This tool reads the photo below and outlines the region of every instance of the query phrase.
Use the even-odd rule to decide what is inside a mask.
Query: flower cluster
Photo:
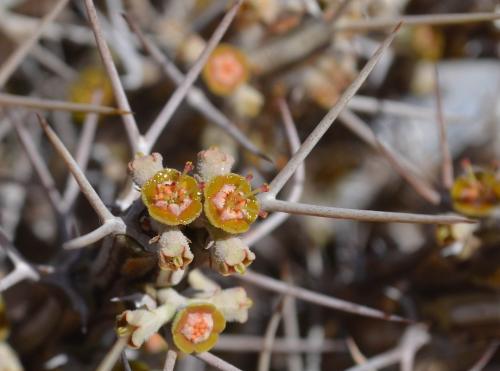
[[[126,336],[128,340],[128,345],[133,348],[138,348],[154,336],[158,336],[158,330],[163,326],[172,321],[171,327],[172,339],[175,346],[184,353],[201,352],[209,351],[215,344],[219,335],[224,329],[227,321],[245,322],[248,317],[248,310],[252,304],[244,289],[240,287],[222,289],[214,282],[205,277],[201,272],[194,270],[189,275],[188,279],[194,289],[198,290],[197,295],[193,298],[184,297],[171,288],[156,291],[156,299],[160,305],[155,308],[128,310],[117,316],[117,332],[119,336]]]
[[[157,230],[158,236],[150,241],[157,245],[159,266],[163,271],[184,271],[195,257],[189,240],[180,228],[197,221],[206,228],[213,241],[209,246],[210,260],[212,267],[222,274],[244,273],[247,266],[253,262],[255,256],[237,235],[248,230],[259,214],[260,209],[256,194],[268,190],[266,185],[253,190],[250,184],[250,177],[246,177],[230,172],[235,160],[231,156],[215,147],[198,153],[197,175],[193,176],[187,175],[195,168],[189,161],[182,172],[169,168],[164,168],[162,155],[155,153],[146,156],[140,154],[128,165],[134,181],[140,188],[142,200],[148,211],[152,226]]]

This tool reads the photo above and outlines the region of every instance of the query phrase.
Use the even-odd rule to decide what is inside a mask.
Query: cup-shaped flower
[[[169,321],[175,315],[176,306],[166,304],[151,310],[146,309],[128,310],[117,316],[117,332],[119,336],[129,336],[128,346],[137,349],[148,339],[159,330],[159,328]]]
[[[76,79],[76,80],[71,83],[69,91],[69,100],[76,103],[89,104],[92,102],[92,98],[96,91],[100,90],[102,94],[100,103],[103,105],[108,105],[112,103],[114,97],[111,83],[104,69],[97,66],[87,66],[81,70]],[[82,122],[86,115],[80,112],[73,115],[76,121]]]
[[[243,274],[248,266],[255,260],[255,255],[243,242],[239,237],[231,237],[223,240],[217,240],[211,250],[211,261],[213,268],[217,269],[217,271],[223,275],[228,275],[236,273]]]
[[[223,315],[214,305],[206,303],[195,303],[187,306],[178,312],[172,324],[172,329],[173,341],[178,348],[185,353],[190,353],[194,352],[199,353],[210,350],[214,346],[218,339],[219,334],[224,330],[226,322]]]
[[[222,151],[217,147],[212,147],[208,149],[198,153],[198,158],[197,169],[204,181],[210,181],[214,177],[220,175],[224,175],[230,173],[230,172],[235,160],[234,160],[233,156]]]
[[[483,217],[487,216],[492,212],[494,208],[500,205],[500,181],[496,176],[495,172],[488,170],[469,168],[466,173],[458,177],[455,181],[451,190],[451,196],[454,209],[465,215],[473,217]]]
[[[142,199],[148,210],[150,216],[154,219],[164,224],[172,226],[181,224],[185,225],[190,223],[196,219],[200,214],[202,209],[201,194],[199,190],[197,181],[192,177],[173,169],[167,168],[158,172],[144,183],[141,189]]]
[[[228,44],[220,44],[211,55],[205,65],[202,76],[209,89],[215,94],[223,96],[227,96],[236,90],[236,88],[248,80],[249,76],[249,66],[245,55],[238,49]]]
[[[137,154],[134,160],[128,163],[129,171],[131,172],[133,180],[138,186],[143,186],[146,181],[154,176],[155,174],[163,169],[163,159],[160,153],[153,153],[148,155]]]
[[[189,241],[185,235],[179,230],[170,230],[162,233],[158,241],[160,248],[158,251],[160,269],[176,271],[180,269],[185,269],[192,261],[194,257],[189,247]]]
[[[204,192],[205,197],[204,208],[205,214],[212,225],[229,233],[237,234],[246,232],[257,217],[259,212],[259,204],[255,196],[255,192],[252,192],[250,184],[247,179],[237,174],[230,173],[225,175],[216,176],[209,182],[205,185]]]
[[[253,304],[252,300],[248,297],[245,289],[241,287],[235,287],[233,288],[225,289],[215,294],[210,300],[222,313],[227,321],[236,321],[242,323],[246,322],[248,318],[248,310]]]

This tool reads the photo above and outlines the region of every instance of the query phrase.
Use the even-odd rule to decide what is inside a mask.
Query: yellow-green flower
[[[219,334],[224,330],[226,321],[220,311],[212,304],[191,304],[178,312],[172,325],[172,330],[173,340],[176,346],[182,351],[189,354],[193,352],[200,353],[210,350],[216,344]]]
[[[492,171],[480,169],[473,169],[469,167],[465,173],[456,179],[451,190],[451,195],[454,209],[465,215],[475,217],[482,217],[487,216],[492,212],[494,208],[500,205],[500,180],[496,178],[496,174]]]
[[[257,217],[259,212],[259,204],[255,195],[256,192],[252,192],[250,184],[246,178],[237,174],[229,173],[230,174],[216,176],[212,178],[204,188],[205,199],[204,208],[205,214],[212,225],[227,232],[236,234],[246,232]]]
[[[150,216],[154,219],[164,224],[174,226],[172,225],[188,224],[195,220],[200,214],[202,210],[201,195],[199,190],[197,181],[192,177],[176,170],[167,168],[158,172],[151,178],[144,183],[141,189],[142,199],[148,210]]]

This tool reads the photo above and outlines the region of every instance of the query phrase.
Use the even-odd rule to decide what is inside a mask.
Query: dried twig
[[[361,365],[365,364],[367,361],[366,357],[364,356],[352,337],[348,337],[346,341],[347,346],[349,350],[349,352],[356,364]],[[371,371],[375,371],[378,370],[372,367],[368,370]]]
[[[133,153],[141,151],[144,145],[142,136],[141,136],[130,106],[115,65],[113,61],[111,53],[102,33],[93,0],[85,0],[85,4],[90,22],[100,54],[109,78],[112,86],[116,101],[119,107],[124,113],[122,117],[128,137],[131,148]]]
[[[218,357],[209,352],[205,352],[203,353],[197,354],[196,357],[202,360],[208,364],[215,367],[216,368],[223,371],[242,371],[242,370],[238,368]]]
[[[4,277],[0,279],[0,292],[4,291],[21,281],[26,279],[36,281],[38,281],[40,277],[39,273],[24,259],[12,244],[4,230],[0,226],[0,245],[4,248],[14,267],[14,270]]]
[[[26,153],[46,192],[53,209],[58,213],[62,213],[61,203],[62,199],[61,195],[57,189],[55,182],[48,168],[39,152],[28,131],[22,122],[12,115],[9,115],[13,121],[13,125],[20,141],[25,149]]]
[[[271,350],[274,353],[287,353],[293,355],[299,353],[322,352],[345,352],[346,350],[345,342],[340,340],[334,340],[326,339],[319,345],[313,344],[307,340],[303,339],[298,339],[276,338],[273,343]],[[264,343],[263,338],[259,336],[243,335],[226,335],[222,334],[219,338],[218,342],[214,348],[214,350],[225,352],[261,352],[264,348]]]
[[[354,111],[371,114],[384,114],[409,118],[425,120],[427,121],[434,120],[436,113],[432,108],[425,107],[413,104],[386,99],[379,99],[368,96],[355,95],[349,102],[347,106]],[[451,122],[461,122],[465,120],[463,116],[450,113],[446,113],[446,119]],[[407,120],[398,121],[404,124]]]
[[[303,143],[298,151],[294,155],[283,169],[277,175],[270,184],[270,191],[266,193],[266,198],[275,197],[285,184],[316,145],[333,123],[336,118],[361,86],[382,56],[385,50],[387,50],[394,38],[399,27],[396,27],[384,41],[366,64],[359,74],[349,87],[344,92],[335,105],[324,117],[317,125],[313,131]]]
[[[113,346],[109,351],[101,362],[96,369],[96,371],[111,371],[120,357],[128,342],[128,337],[119,337]]]
[[[469,370],[470,371],[482,371],[493,357],[497,351],[500,344],[500,342],[496,340],[490,343],[482,355],[478,360]]]
[[[493,21],[500,18],[500,13],[488,13],[454,13],[446,14],[424,15],[410,15],[397,18],[376,18],[361,20],[340,20],[331,26],[331,31],[361,31],[378,30],[392,28],[401,23],[405,26],[426,25],[443,25]]]
[[[78,165],[64,145],[50,127],[44,118],[38,116],[41,125],[48,138],[64,161],[75,178],[81,190],[102,221],[103,225],[87,235],[78,237],[78,238],[65,244],[65,248],[73,248],[82,247],[97,241],[109,234],[118,234],[125,233],[126,227],[122,219],[113,215],[107,208]]]
[[[188,91],[187,96],[187,102],[194,108],[202,114],[209,120],[219,127],[239,143],[246,149],[252,153],[269,160],[225,115],[216,106],[212,104],[203,91],[193,85]],[[153,41],[145,36],[137,24],[130,15],[126,14],[124,16],[132,30],[137,36],[143,48],[154,60],[158,64],[162,67],[164,73],[172,79],[174,83],[178,86],[184,81],[185,77],[181,71],[171,62],[167,58]]]
[[[252,245],[265,236],[284,223],[289,216],[287,213],[273,213],[272,215],[251,229],[251,231],[244,235],[243,239],[247,245]],[[280,100],[279,105],[282,118],[285,128],[286,135],[288,139],[292,156],[300,147],[300,140],[289,108],[285,100]],[[294,174],[292,188],[286,201],[295,202],[299,200],[303,191],[305,179],[305,165],[303,162]]]
[[[90,154],[99,118],[99,115],[92,113],[88,113],[85,118],[82,131],[76,151],[75,159],[81,170],[85,172]],[[63,194],[63,210],[68,211],[71,209],[79,193],[79,187],[73,177],[69,176],[67,181],[65,190]],[[98,90],[93,94],[92,103],[97,104],[101,101],[102,95],[102,91]]]
[[[283,301],[282,298],[273,313],[268,323],[265,333],[263,342],[264,344],[263,350],[261,352],[259,357],[257,371],[267,371],[270,369],[271,357],[272,354],[271,349],[275,339],[279,324],[282,318],[282,313]]]
[[[165,365],[164,363],[163,371],[173,371],[174,369],[177,357],[177,352],[173,350],[168,350],[166,356]]]
[[[0,88],[2,88],[29,52],[31,48],[35,45],[48,26],[59,14],[64,8],[68,2],[68,0],[59,0],[51,11],[45,15],[35,32],[27,39],[23,43],[19,45],[15,52],[4,62],[0,68]]]
[[[418,177],[406,168],[403,165],[398,159],[398,157],[394,156],[389,149],[387,145],[377,138],[377,146],[379,150],[389,162],[392,166],[413,188],[418,194],[430,203],[434,205],[438,205],[441,201],[441,195],[431,185],[426,182],[424,178]]]
[[[300,215],[306,215],[324,217],[339,219],[345,219],[369,222],[384,222],[407,223],[436,224],[475,223],[476,221],[457,215],[434,215],[394,212],[388,212],[368,210],[361,210],[342,208],[314,205],[302,203],[296,203],[271,199],[265,199],[261,201],[262,209],[269,212],[277,211]]]
[[[439,129],[439,140],[441,153],[442,173],[442,183],[445,189],[451,189],[453,182],[454,175],[453,174],[453,161],[447,139],[446,123],[443,112],[442,100],[442,96],[441,91],[439,85],[439,75],[437,66],[435,66],[435,87],[436,107],[437,121]]]
[[[346,312],[369,317],[399,322],[406,322],[407,320],[395,315],[389,315],[375,309],[342,300],[292,285],[283,282],[249,270],[245,274],[234,276],[237,278],[268,290],[280,293],[284,295],[289,295],[301,300],[307,301],[319,305]]]
[[[23,107],[47,110],[64,111],[90,113],[94,113],[110,115],[129,113],[116,108],[91,104],[86,104],[62,101],[39,98],[0,93],[0,106],[12,106]]]
[[[186,75],[183,82],[180,84],[151,126],[145,135],[146,146],[147,152],[149,152],[182,101],[188,93],[191,87],[198,77],[211,54],[226,32],[233,20],[244,0],[237,0],[236,2],[226,14],[216,29],[207,43],[202,53]]]
[[[417,351],[430,340],[430,336],[424,326],[418,324],[407,328],[399,343],[395,348],[369,359],[363,364],[349,368],[347,371],[370,371],[374,369],[387,367],[396,363],[401,363],[401,371],[409,371],[413,370],[413,363],[414,357]]]

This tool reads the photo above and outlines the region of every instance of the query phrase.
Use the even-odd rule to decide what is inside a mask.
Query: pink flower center
[[[244,193],[238,190],[235,185],[231,184],[224,184],[223,186],[216,194],[211,200],[215,207],[218,211],[222,221],[241,219],[245,218],[246,214],[246,210],[244,208],[247,203]]]
[[[236,85],[243,77],[244,73],[244,69],[240,62],[234,54],[228,51],[216,55],[212,59],[211,67],[212,73],[216,80],[223,85],[230,86]]]
[[[197,344],[204,341],[208,339],[213,329],[214,325],[213,316],[209,313],[201,313],[188,313],[184,325],[180,331],[184,337],[192,343]]]
[[[176,216],[178,216],[190,206],[192,202],[193,202],[186,189],[180,186],[177,182],[173,181],[169,181],[156,185],[156,192],[153,198],[153,204],[157,207],[169,211]]]

